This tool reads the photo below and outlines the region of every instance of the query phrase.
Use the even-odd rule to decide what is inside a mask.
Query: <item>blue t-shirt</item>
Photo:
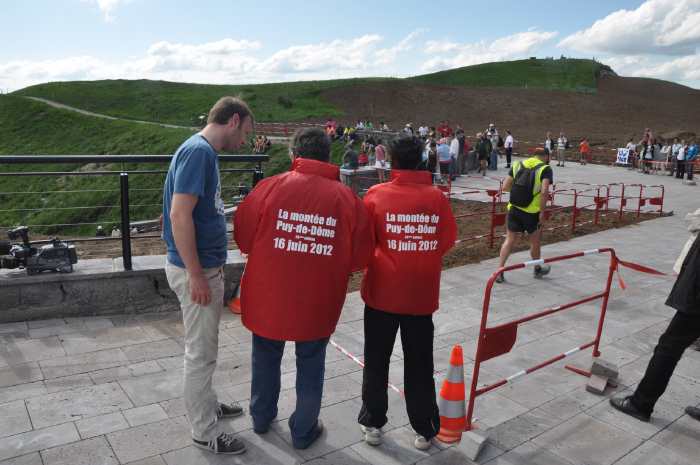
[[[437,155],[440,162],[448,162],[451,160],[451,156],[449,150],[449,146],[446,144],[438,144],[437,147]]]
[[[178,149],[172,159],[165,182],[163,198],[163,237],[167,245],[167,259],[171,264],[184,268],[185,266],[177,250],[172,233],[172,226],[170,220],[170,213],[172,198],[175,193],[197,195],[199,198],[193,212],[197,251],[201,266],[205,268],[215,268],[225,265],[227,252],[227,235],[218,165],[218,156],[214,149],[201,134],[196,134],[184,142]]]

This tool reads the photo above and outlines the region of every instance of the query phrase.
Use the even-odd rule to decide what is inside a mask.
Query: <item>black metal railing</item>
[[[163,203],[130,203],[130,194],[135,192],[158,191],[162,200],[162,187],[154,188],[129,188],[129,176],[144,175],[149,176],[166,174],[168,170],[156,169],[130,169],[129,165],[170,163],[173,155],[0,155],[0,186],[4,177],[55,177],[118,176],[119,182],[118,188],[81,189],[29,190],[5,190],[0,187],[0,216],[14,215],[23,219],[32,214],[44,212],[99,210],[119,209],[119,220],[120,234],[116,237],[69,238],[69,242],[121,241],[124,270],[132,271],[131,229],[134,224],[143,223],[133,221],[132,211],[136,208],[154,208],[161,207]],[[48,195],[99,193],[112,193],[119,192],[119,203],[102,205],[40,206],[28,208],[5,208],[8,204],[7,198],[13,196],[40,196],[44,198]],[[242,168],[220,168],[220,173],[224,175],[231,173],[251,174],[250,188],[254,187],[264,176],[262,164],[270,159],[267,155],[219,155],[219,164],[238,163],[248,163],[254,166]],[[73,221],[71,222],[44,224],[22,224],[32,228],[41,228],[52,231],[59,231],[66,228],[96,226],[102,225],[106,221]],[[26,170],[26,166],[21,167],[22,171],[7,170],[8,165],[79,165],[82,169],[70,170],[49,169],[40,171]],[[92,163],[106,165],[121,164],[121,169],[104,169],[84,170],[85,166]],[[222,191],[229,190],[239,191],[248,187],[240,183],[234,186],[222,186]],[[0,230],[9,229],[20,224],[1,224],[5,222],[0,220]],[[139,235],[138,239],[157,238],[161,235]],[[34,243],[49,242],[39,240]]]

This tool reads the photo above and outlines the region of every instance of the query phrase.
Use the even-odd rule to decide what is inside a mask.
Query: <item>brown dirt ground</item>
[[[459,124],[472,136],[494,122],[500,130],[510,129],[520,142],[520,151],[544,140],[546,130],[556,134],[562,129],[573,143],[586,135],[593,146],[613,148],[624,145],[631,136],[636,142],[641,139],[644,128],[649,127],[657,134],[686,129],[700,134],[700,91],[676,84],[654,79],[604,76],[599,79],[597,94],[518,88],[477,88],[438,86],[414,83],[407,81],[383,82],[327,90],[321,94],[348,115],[338,120],[345,125],[360,118],[387,122],[391,128],[401,128],[406,123],[436,125],[441,120],[448,120],[452,125]]]

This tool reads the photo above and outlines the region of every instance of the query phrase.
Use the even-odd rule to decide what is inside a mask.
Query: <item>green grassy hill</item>
[[[523,60],[481,64],[413,77],[410,80],[427,84],[454,86],[483,87],[521,87],[571,91],[594,92],[597,86],[597,77],[602,65],[592,60],[572,59],[527,59]]]
[[[189,84],[143,80],[120,80],[59,82],[36,85],[17,91],[17,95],[41,97],[86,110],[122,118],[160,122],[186,126],[198,124],[200,115],[206,112],[221,95],[239,95],[251,105],[258,121],[296,121],[308,119],[321,120],[330,116],[342,116],[342,111],[322,98],[322,90],[393,80],[385,78],[365,78],[358,79],[316,81],[250,85],[215,85]],[[595,92],[597,74],[602,65],[590,60],[566,59],[537,59],[483,64],[412,77],[407,80],[426,84],[460,86],[524,87],[591,92]]]

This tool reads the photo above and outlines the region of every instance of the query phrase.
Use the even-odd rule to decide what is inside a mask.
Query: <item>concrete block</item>
[[[18,400],[16,401],[0,405],[0,418],[3,418],[0,422],[0,437],[5,437],[32,430],[32,426],[24,404],[24,400]]]
[[[619,373],[617,365],[602,359],[597,358],[593,361],[590,372],[594,375],[598,375],[598,376],[612,379],[616,379]]]
[[[75,443],[43,451],[41,453],[45,465],[118,465],[115,455],[104,437],[98,437],[85,440]]]
[[[84,439],[94,437],[129,428],[129,425],[121,412],[116,412],[108,414],[97,416],[80,420],[75,423],[80,435]]]
[[[0,439],[0,461],[10,458],[16,457],[61,445],[81,440],[73,423],[66,423],[64,424],[43,429],[35,430],[5,438]]]
[[[470,460],[475,461],[487,443],[488,437],[481,432],[470,430],[462,434],[461,441],[453,447],[467,456]]]
[[[604,394],[605,389],[608,383],[608,378],[602,377],[601,376],[592,374],[586,386],[586,391],[599,395]]]
[[[179,450],[191,444],[191,431],[190,426],[185,417],[179,417],[107,434],[107,438],[118,458],[121,463],[127,463],[175,450]],[[194,462],[186,462],[191,464]]]
[[[150,423],[167,419],[168,416],[161,406],[157,404],[152,404],[123,411],[123,414],[130,426],[135,427]]]

